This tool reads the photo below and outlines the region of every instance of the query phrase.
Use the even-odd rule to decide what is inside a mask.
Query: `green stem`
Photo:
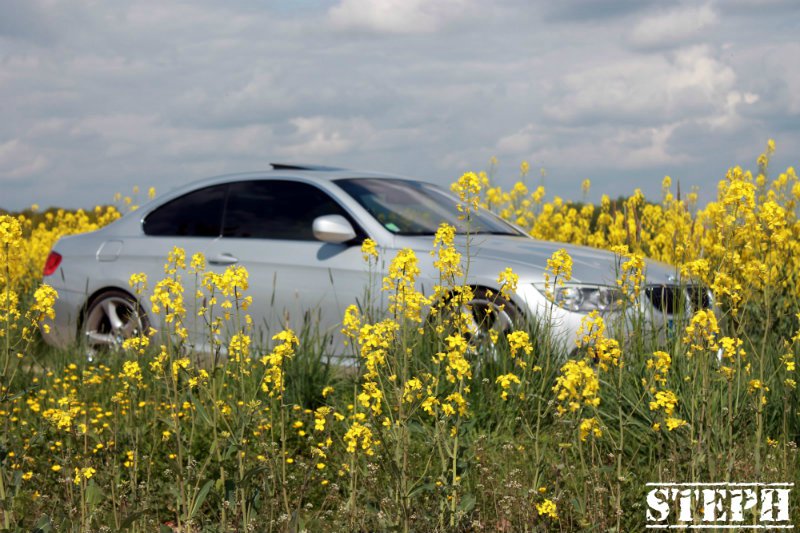
[[[4,479],[5,473],[2,464],[0,464],[0,504],[2,504],[3,519],[4,529],[8,530],[10,527],[11,513],[5,509],[5,505],[6,495]]]

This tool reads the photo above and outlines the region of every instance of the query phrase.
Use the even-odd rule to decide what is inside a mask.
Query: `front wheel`
[[[479,287],[474,292],[473,298],[462,308],[463,315],[467,317],[467,329],[470,346],[478,356],[496,359],[498,339],[514,330],[515,326],[519,324],[520,317],[514,304],[499,294]]]
[[[476,288],[469,300],[459,305],[452,299],[443,306],[451,316],[457,313],[462,321],[460,329],[463,333],[468,343],[469,348],[468,352],[478,364],[483,360],[497,360],[500,341],[502,337],[518,328],[522,321],[522,316],[515,305],[500,294],[485,288]],[[449,331],[444,335],[450,335]]]

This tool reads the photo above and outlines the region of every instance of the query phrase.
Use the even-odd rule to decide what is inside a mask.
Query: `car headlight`
[[[537,283],[533,286],[547,297],[554,304],[571,312],[588,313],[592,311],[607,312],[615,309],[624,296],[620,290],[614,287],[593,285],[569,284],[562,286],[557,286],[548,293],[545,289],[545,285]]]

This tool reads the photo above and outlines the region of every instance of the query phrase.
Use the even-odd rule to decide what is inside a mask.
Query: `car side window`
[[[352,222],[351,218],[342,207],[325,192],[310,184],[286,180],[260,180],[232,183],[230,187],[223,230],[223,237],[292,240],[316,240],[313,234],[312,226],[314,219],[320,216],[336,214],[343,216]]]
[[[225,200],[227,185],[223,184],[193,191],[168,202],[146,216],[143,225],[144,234],[156,236],[218,237],[221,233],[222,217]]]

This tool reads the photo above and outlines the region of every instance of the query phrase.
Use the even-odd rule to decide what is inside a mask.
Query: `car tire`
[[[498,359],[497,344],[492,339],[492,331],[496,332],[498,336],[506,334],[520,327],[523,321],[523,316],[513,302],[510,301],[497,292],[483,287],[473,288],[473,297],[459,310],[470,319],[467,325],[467,338],[473,358],[478,362],[484,359]]]
[[[126,292],[119,290],[108,290],[96,296],[89,305],[83,318],[80,332],[85,343],[87,359],[91,361],[101,354],[120,349],[125,340],[142,334],[149,329],[149,321],[146,314],[135,298]]]

